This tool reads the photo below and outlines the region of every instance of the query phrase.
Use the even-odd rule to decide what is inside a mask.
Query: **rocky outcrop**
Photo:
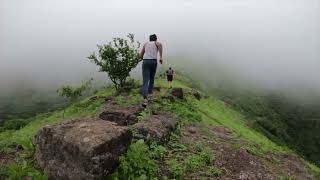
[[[201,95],[199,91],[193,89],[192,92],[191,92],[194,97],[198,100],[202,99],[201,98]]]
[[[177,122],[176,118],[170,113],[164,112],[159,112],[158,114],[149,116],[149,117],[138,123],[133,126],[133,130],[134,138],[137,139],[143,139],[147,142],[151,141],[151,140],[155,141],[159,144],[165,144],[169,139],[170,133],[176,128]]]
[[[114,123],[102,120],[92,119],[78,119],[55,125],[46,126],[41,130],[38,133],[33,140],[36,150],[36,155],[39,165],[49,174],[49,179],[62,180],[90,180],[101,179],[112,172],[119,162],[118,161],[119,156],[126,153],[132,139],[132,134],[127,127],[121,126],[117,126]]]
[[[140,105],[133,106],[127,107],[122,107],[118,105],[117,104],[117,103],[111,100],[105,105],[105,106],[102,110],[99,116],[100,119],[110,121],[116,123],[117,125],[124,126],[131,125],[137,123],[138,119],[137,115],[138,116],[143,110],[143,107]]]
[[[171,94],[175,97],[180,98],[178,99],[183,99],[184,95],[183,90],[182,88],[173,88],[171,92]]]

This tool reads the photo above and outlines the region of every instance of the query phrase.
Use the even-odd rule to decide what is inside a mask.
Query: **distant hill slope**
[[[320,179],[320,168],[309,163],[290,149],[284,146],[279,146],[262,134],[251,128],[243,114],[233,109],[230,105],[213,96],[208,96],[200,92],[201,98],[197,99],[193,94],[200,91],[192,89],[193,85],[189,84],[187,80],[174,82],[174,88],[182,88],[184,92],[184,99],[171,98],[171,90],[166,88],[166,80],[158,79],[155,84],[161,87],[151,97],[151,105],[141,113],[140,119],[141,121],[155,112],[162,111],[169,111],[175,114],[180,120],[178,128],[171,135],[169,143],[163,146],[152,145],[146,149],[145,145],[139,141],[132,144],[126,156],[122,156],[120,166],[109,179],[122,179],[129,176],[133,179],[139,178],[156,177],[160,179],[265,179]],[[38,166],[34,156],[34,148],[30,140],[44,125],[56,123],[70,119],[82,117],[97,117],[100,110],[105,103],[105,98],[113,96],[118,104],[125,107],[134,104],[141,104],[141,100],[139,85],[135,84],[133,89],[129,93],[116,96],[114,88],[107,88],[95,94],[66,108],[65,118],[62,118],[62,111],[57,111],[50,113],[38,115],[31,119],[30,123],[18,130],[11,130],[0,133],[0,174],[3,179],[17,179],[28,176],[38,179],[47,179],[46,175]]]

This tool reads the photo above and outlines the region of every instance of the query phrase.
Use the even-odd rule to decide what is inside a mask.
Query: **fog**
[[[284,90],[301,93],[320,93],[320,8],[320,0],[168,0],[110,0],[106,1],[100,0],[0,0],[0,91],[16,88],[18,84],[27,84],[41,88],[54,88],[63,83],[76,83],[91,77],[102,83],[106,82],[106,74],[98,72],[98,68],[85,58],[96,49],[96,45],[104,43],[117,36],[124,36],[128,33],[134,33],[139,41],[143,42],[148,40],[148,36],[153,33],[157,34],[164,47],[164,59],[165,65],[194,73],[194,77],[209,84],[215,82],[223,83],[231,81],[240,84],[249,84],[263,89]],[[139,77],[140,64],[134,74]]]

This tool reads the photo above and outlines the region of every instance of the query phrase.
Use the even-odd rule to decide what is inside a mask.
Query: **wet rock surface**
[[[102,110],[99,116],[100,119],[113,122],[120,126],[126,126],[131,125],[137,123],[138,119],[137,115],[138,116],[143,110],[143,108],[141,105],[137,105],[128,107],[122,107],[120,106],[115,102],[111,100],[110,100],[105,106]]]
[[[97,119],[78,119],[59,124],[46,126],[41,130],[38,133],[33,140],[36,150],[36,155],[39,165],[48,173],[49,179],[62,180],[82,180],[101,179],[112,172],[119,162],[118,161],[119,156],[126,153],[132,139],[132,134],[127,127],[122,126],[118,126],[114,123]]]
[[[136,139],[144,139],[147,143],[151,141],[151,140],[155,141],[160,144],[164,144],[168,142],[170,134],[176,128],[177,122],[176,118],[170,113],[164,112],[159,112],[155,115],[152,115],[148,117],[142,121],[138,123],[133,126],[134,132],[133,132],[135,140]]]

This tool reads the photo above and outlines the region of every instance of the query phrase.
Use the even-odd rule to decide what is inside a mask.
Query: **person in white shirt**
[[[157,37],[155,34],[151,34],[149,38],[149,42],[146,42],[143,46],[140,53],[140,58],[143,59],[142,69],[143,81],[142,93],[144,100],[143,106],[146,107],[148,103],[148,94],[151,94],[154,86],[154,80],[156,72],[157,66],[158,52],[160,56],[159,61],[162,65],[163,59],[162,55],[163,51],[163,48],[161,43],[157,41]]]

